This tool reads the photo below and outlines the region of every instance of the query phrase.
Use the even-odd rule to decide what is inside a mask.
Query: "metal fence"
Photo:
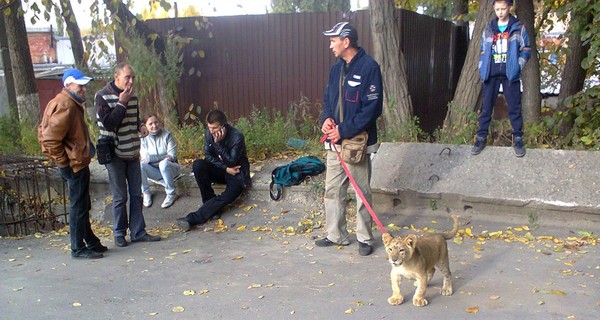
[[[0,155],[0,235],[7,235],[14,236],[25,235],[41,231],[46,231],[60,228],[66,224],[68,215],[66,193],[66,186],[62,179],[57,179],[55,166],[50,165],[43,159],[39,158],[21,157]]]
[[[178,89],[177,106],[179,117],[182,122],[191,105],[202,106],[201,120],[209,109],[217,107],[227,112],[228,116],[233,119],[250,115],[253,108],[285,112],[304,95],[317,105],[321,101],[329,70],[334,61],[327,38],[321,33],[340,21],[350,21],[359,31],[359,45],[372,54],[369,11],[359,11],[346,18],[339,12],[325,13],[300,13],[213,17],[208,18],[210,25],[209,30],[199,29],[195,26],[199,18],[174,18],[147,21],[148,25],[159,33],[166,34],[175,30],[182,36],[200,40],[196,43],[191,43],[184,48],[184,72]],[[442,124],[455,87],[456,75],[463,66],[457,64],[457,46],[466,48],[467,43],[456,35],[462,31],[450,22],[399,9],[401,45],[407,61],[409,91],[412,97],[415,115],[419,117],[423,129],[430,132]],[[203,59],[199,54],[202,50],[206,54]],[[320,110],[312,110],[316,115]]]

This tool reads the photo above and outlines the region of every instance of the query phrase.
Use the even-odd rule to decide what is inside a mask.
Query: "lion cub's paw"
[[[425,306],[429,303],[428,302],[425,298],[421,298],[415,297],[413,299],[413,305],[416,306],[420,307]]]
[[[447,287],[449,288],[442,288],[441,294],[447,296],[451,295],[453,294],[453,290],[452,287]]]
[[[404,298],[401,296],[402,297],[397,297],[393,296],[389,298],[388,299],[388,303],[392,305],[399,305],[403,303]]]

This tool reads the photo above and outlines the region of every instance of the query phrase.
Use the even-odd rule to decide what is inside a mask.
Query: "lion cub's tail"
[[[459,215],[455,214],[452,214],[451,216],[454,222],[453,223],[453,228],[452,230],[447,232],[441,233],[439,234],[441,235],[447,240],[451,239],[455,236],[458,231],[459,227],[459,225],[458,221]]]

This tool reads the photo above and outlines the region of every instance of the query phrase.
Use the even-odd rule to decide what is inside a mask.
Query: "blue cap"
[[[93,78],[85,76],[80,70],[73,68],[71,68],[64,72],[62,79],[64,87],[71,83],[75,83],[81,85],[87,85],[89,81],[93,80]]]

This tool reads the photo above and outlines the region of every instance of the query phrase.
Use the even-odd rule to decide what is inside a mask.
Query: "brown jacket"
[[[41,122],[38,128],[38,137],[43,153],[49,157],[54,163],[63,168],[70,165],[75,173],[88,166],[90,162],[90,141],[89,132],[85,120],[85,110],[83,105],[79,103],[74,99],[66,88],[62,88],[64,89],[52,100],[48,104],[46,108]]]

